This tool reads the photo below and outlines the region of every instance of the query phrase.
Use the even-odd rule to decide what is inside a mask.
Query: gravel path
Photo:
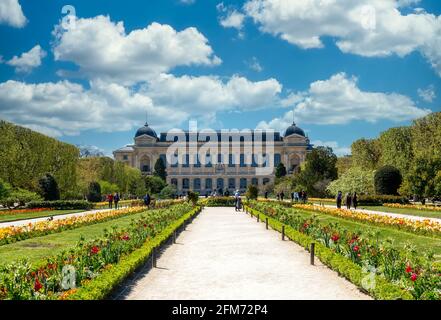
[[[301,247],[290,241],[282,241],[279,233],[272,230],[266,231],[264,223],[258,223],[243,212],[235,213],[233,208],[206,208],[178,238],[177,244],[170,246],[160,257],[157,262],[157,267],[126,284],[125,293],[122,298],[135,300],[154,299],[285,299],[293,300],[298,299],[371,299],[349,282],[321,264],[316,258],[316,266],[309,265],[309,254]]]

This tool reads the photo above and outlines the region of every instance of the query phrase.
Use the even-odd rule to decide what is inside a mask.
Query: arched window
[[[258,186],[258,178],[252,178],[251,183],[252,185],[257,186]]]
[[[231,189],[235,189],[236,185],[235,186],[236,182],[235,184],[235,178],[229,178],[228,183],[228,188]]]
[[[192,184],[194,184],[193,189],[196,190],[200,190],[201,188],[201,180],[199,178],[195,178],[197,179],[194,179],[194,183]]]
[[[205,183],[205,188],[209,190],[213,189],[212,188],[212,179],[210,178],[206,178]]]
[[[241,178],[240,181],[240,189],[246,189],[247,187],[247,179],[245,178]]]
[[[183,181],[183,189],[190,189],[190,180],[188,178],[184,178]]]
[[[146,155],[145,155],[141,157],[140,164],[140,169],[143,173],[147,173],[150,172],[150,158]]]

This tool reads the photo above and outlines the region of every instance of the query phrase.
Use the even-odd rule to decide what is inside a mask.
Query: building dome
[[[285,133],[285,137],[287,137],[291,135],[296,134],[305,137],[305,135],[304,131],[300,128],[293,122],[293,124],[287,128]]]
[[[143,135],[147,135],[156,139],[157,139],[157,135],[155,131],[151,128],[149,126],[147,122],[144,126],[138,129],[135,135],[135,139],[136,138]]]

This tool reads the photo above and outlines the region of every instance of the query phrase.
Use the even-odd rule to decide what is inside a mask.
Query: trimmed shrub
[[[233,197],[212,197],[203,200],[204,205],[208,207],[234,207],[235,205],[235,198]]]
[[[400,196],[384,195],[371,196],[367,196],[361,195],[363,196],[358,196],[358,201],[359,205],[376,206],[380,206],[385,203],[396,203],[405,204],[409,203],[409,202],[408,198]]]
[[[191,191],[189,191],[188,194],[188,201],[192,203],[194,207],[196,205],[199,199],[199,193]]]
[[[48,173],[47,173],[41,178],[40,178],[38,182],[41,196],[43,197],[45,201],[55,201],[60,199],[60,192],[58,187],[58,183],[52,175]]]
[[[97,182],[91,182],[89,185],[87,199],[91,202],[100,202],[102,199],[101,191],[101,187],[99,183]]]
[[[172,199],[176,196],[177,190],[174,186],[170,185],[164,187],[159,194],[159,198],[162,199]]]
[[[9,208],[12,208],[18,206],[23,206],[32,201],[41,201],[42,197],[38,195],[39,194],[26,190],[22,189],[18,189],[11,192],[10,193],[7,197],[0,200],[0,204]]]
[[[259,191],[257,186],[253,185],[249,185],[247,189],[246,196],[248,200],[256,200],[258,197],[258,193]]]
[[[402,182],[402,176],[399,170],[392,166],[384,166],[376,171],[374,179],[376,193],[380,195],[397,195]]]
[[[59,200],[57,201],[32,201],[27,204],[27,208],[46,208],[58,210],[89,210],[91,209],[93,205],[89,202],[84,200]]]

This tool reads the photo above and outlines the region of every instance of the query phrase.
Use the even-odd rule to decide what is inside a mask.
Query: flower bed
[[[386,204],[383,204],[383,206],[393,208],[406,209],[410,209],[426,211],[434,211],[441,212],[441,207],[437,207],[432,205],[420,205],[406,204],[406,205],[395,203],[390,203]]]
[[[46,264],[35,269],[25,261],[17,262],[0,268],[0,299],[92,299],[103,298],[137,266],[141,264],[149,254],[152,248],[152,243],[155,247],[168,237],[174,229],[190,216],[198,212],[199,208],[194,208],[188,204],[183,204],[155,211],[132,222],[130,226],[124,229],[115,229],[106,231],[102,237],[88,242],[80,241],[76,247],[48,259]]]
[[[386,241],[379,241],[374,234],[363,234],[343,229],[337,224],[330,224],[322,223],[313,217],[307,219],[295,214],[294,210],[275,205],[269,205],[262,203],[251,203],[246,209],[255,215],[266,215],[269,219],[269,224],[279,232],[284,224],[286,236],[308,249],[312,242],[316,242],[316,254],[323,263],[335,270],[359,287],[363,289],[377,299],[440,299],[441,285],[441,272],[438,265],[433,262],[433,257],[430,253],[422,255],[409,247],[403,250],[399,250],[393,247]]]
[[[364,213],[359,211],[355,211],[343,209],[338,209],[312,205],[301,205],[299,204],[292,207],[296,208],[326,214],[328,214],[339,217],[352,220],[365,222],[377,225],[392,227],[403,230],[426,235],[441,237],[441,223],[436,222],[428,219],[420,220],[415,220],[404,218],[399,218],[386,215]]]
[[[63,231],[110,220],[129,215],[141,212],[147,210],[143,207],[135,207],[133,208],[128,208],[98,212],[85,215],[76,216],[50,221],[46,220],[21,226],[12,226],[0,228],[0,245],[11,243],[27,239]]]
[[[34,213],[48,211],[52,211],[55,209],[51,208],[36,208],[34,209],[20,209],[8,210],[4,210],[0,211],[0,215],[10,215],[28,213]]]

